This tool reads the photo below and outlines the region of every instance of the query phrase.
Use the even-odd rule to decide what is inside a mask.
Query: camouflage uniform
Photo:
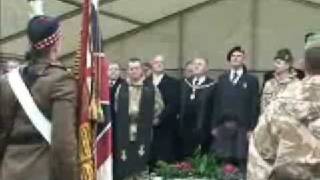
[[[298,80],[298,79],[296,76],[296,72],[294,71],[292,72],[290,72],[290,74],[288,78],[281,80],[275,75],[275,77],[267,81],[263,90],[262,96],[261,99],[261,112],[263,112],[270,103],[277,95],[279,93],[285,90],[285,89],[288,85],[289,84]]]
[[[270,103],[261,116],[251,139],[249,150],[248,172],[247,176],[248,180],[265,180],[274,179],[273,175],[284,169],[290,174],[295,179],[314,179],[320,177],[320,76],[310,76],[301,81],[297,81],[291,84]],[[299,168],[304,170],[291,171],[290,169],[296,169]]]

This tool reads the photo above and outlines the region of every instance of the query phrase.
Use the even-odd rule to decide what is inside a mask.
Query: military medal
[[[127,159],[126,151],[124,150],[122,150],[121,153],[121,159],[122,161],[126,161]]]
[[[247,87],[247,83],[245,81],[243,84],[243,88],[246,89]]]
[[[137,137],[137,123],[130,123],[130,132],[129,137],[130,135],[130,141],[133,142],[131,141],[136,141]]]
[[[140,149],[138,150],[138,154],[142,157],[145,153],[145,146],[144,145],[140,145]]]
[[[190,99],[193,100],[195,99],[195,89],[193,87],[192,92],[190,96]]]

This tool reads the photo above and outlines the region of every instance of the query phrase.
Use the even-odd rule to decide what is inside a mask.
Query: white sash
[[[35,103],[19,72],[19,69],[17,68],[8,73],[8,78],[10,86],[17,98],[20,104],[28,117],[34,126],[46,140],[50,145],[51,143],[51,124],[50,122],[43,114],[39,109]]]

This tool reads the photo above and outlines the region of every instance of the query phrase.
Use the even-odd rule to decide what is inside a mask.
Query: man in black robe
[[[149,63],[151,64],[153,73],[150,77],[150,81],[159,89],[163,99],[165,107],[159,117],[159,123],[153,127],[153,136],[152,149],[151,164],[155,164],[159,160],[167,162],[172,162],[176,159],[175,154],[175,142],[177,134],[177,129],[178,123],[177,119],[179,99],[177,96],[179,93],[179,84],[177,80],[167,75],[164,70],[164,58],[162,55],[158,55]]]
[[[144,75],[140,59],[132,58],[128,64],[128,77],[127,81],[122,82],[117,89],[115,96],[115,101],[116,119],[114,123],[115,132],[114,137],[115,142],[114,153],[114,180],[120,180],[124,179],[129,180],[136,180],[145,178],[147,170],[147,163],[149,159],[150,151],[150,146],[152,138],[152,125],[155,125],[159,123],[159,115],[163,108],[163,103],[161,95],[156,87],[149,81],[144,81]]]
[[[180,117],[180,124],[179,130],[180,136],[182,143],[182,147],[181,158],[185,158],[191,156],[200,146],[201,148],[202,152],[206,152],[209,146],[210,130],[210,119],[212,115],[213,103],[213,97],[215,86],[215,81],[207,76],[208,68],[208,60],[203,58],[195,58],[193,61],[193,76],[183,81],[181,87],[181,94]]]
[[[212,146],[212,151],[221,158],[225,160],[231,159],[232,163],[236,163],[244,173],[246,167],[246,163],[248,146],[248,137],[255,126],[258,118],[259,94],[259,86],[258,79],[254,76],[249,74],[244,64],[245,60],[245,52],[239,45],[231,49],[227,55],[227,59],[230,65],[231,69],[220,76],[218,80],[214,102],[215,109],[214,110],[214,115],[212,121],[212,130],[211,132],[214,138]],[[227,146],[228,142],[232,142],[231,145]]]

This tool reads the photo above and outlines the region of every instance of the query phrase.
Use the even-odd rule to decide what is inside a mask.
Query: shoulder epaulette
[[[61,63],[59,62],[53,62],[49,63],[49,64],[46,69],[53,68],[57,68],[62,70],[66,72],[70,77],[74,77],[71,69],[69,68],[68,68]]]

